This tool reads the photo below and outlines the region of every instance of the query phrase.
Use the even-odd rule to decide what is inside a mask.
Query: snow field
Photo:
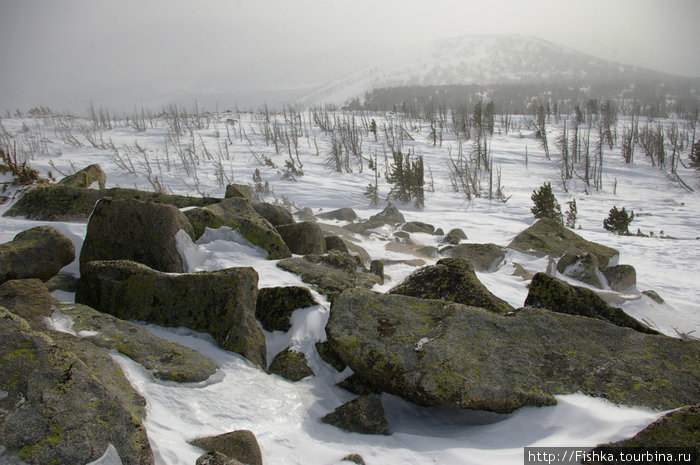
[[[316,376],[295,383],[261,372],[240,356],[217,348],[208,337],[188,330],[147,326],[154,334],[198,350],[221,366],[218,374],[206,383],[187,385],[160,382],[128,358],[114,355],[135,387],[149,402],[145,423],[158,464],[193,464],[202,451],[185,443],[194,437],[250,428],[258,438],[265,463],[336,465],[347,453],[360,453],[367,463],[443,464],[522,463],[523,446],[590,446],[631,436],[662,414],[645,408],[618,406],[579,394],[558,397],[558,406],[522,409],[510,415],[415,406],[385,393],[383,400],[393,434],[385,438],[347,433],[320,422],[319,418],[354,397],[334,384],[349,373],[338,373],[320,360],[312,345],[324,339],[330,305],[324,297],[313,293],[320,305],[294,312],[291,331],[266,333],[269,361],[288,345],[304,352]],[[428,125],[389,114],[356,115],[359,125],[362,117],[375,119],[380,127],[401,123],[415,140],[405,140],[403,150],[424,156],[426,169],[425,208],[398,205],[407,221],[422,221],[443,229],[462,228],[473,243],[491,242],[504,246],[532,222],[530,193],[549,180],[564,211],[568,200],[578,201],[578,235],[621,250],[619,262],[636,267],[638,288],[617,296],[629,314],[673,337],[683,333],[697,337],[700,327],[700,301],[696,284],[700,273],[700,252],[697,246],[700,198],[674,185],[638,151],[634,165],[624,164],[618,146],[605,154],[602,190],[584,186],[581,180],[572,180],[566,193],[558,183],[557,153],[551,144],[552,160],[548,160],[522,118],[520,130],[506,134],[498,124],[489,144],[495,167],[500,167],[507,203],[482,197],[470,202],[453,190],[449,177],[448,153],[457,154],[458,140],[446,131],[441,147],[427,142]],[[154,117],[143,132],[128,126],[94,130],[105,140],[111,140],[122,162],[131,160],[135,173],[122,170],[114,150],[91,146],[79,128],[92,126],[92,120],[71,120],[73,135],[83,143],[82,147],[64,142],[59,127],[63,118],[1,120],[8,133],[21,139],[24,127],[47,140],[45,152],[29,153],[29,164],[43,173],[70,172],[96,162],[106,171],[108,185],[152,190],[154,178],[169,192],[191,195],[203,193],[222,198],[226,182],[251,184],[256,167],[274,191],[264,199],[297,207],[310,207],[317,213],[350,206],[364,219],[381,210],[385,204],[370,207],[362,192],[375,176],[366,163],[353,165],[353,174],[328,171],[326,160],[332,138],[313,123],[311,113],[302,111],[297,157],[293,148],[282,145],[278,154],[264,133],[267,124],[263,113],[224,113],[207,115],[208,125],[182,132],[179,156],[172,135],[172,121],[164,116]],[[229,230],[209,231],[195,243],[181,235],[178,245],[190,271],[216,270],[234,266],[251,266],[258,271],[261,287],[304,285],[297,276],[281,270],[260,251]],[[512,274],[516,262],[532,272],[545,271],[547,260],[509,251],[504,264],[494,273],[479,273],[479,278],[492,292],[518,308],[525,301],[527,282]],[[74,241],[78,255],[87,228],[83,223],[42,222],[0,217],[0,242],[9,241],[18,232],[40,224],[52,224]],[[601,227],[612,205],[636,211],[631,230],[653,231],[657,237],[614,236]],[[393,230],[381,228],[368,237],[355,237],[374,259],[415,259],[412,255],[386,250]],[[366,158],[377,152],[380,172],[385,173],[384,153],[391,153],[383,136],[364,133],[362,145]],[[388,291],[418,267],[394,263],[384,268],[391,280],[375,289]],[[294,181],[282,179],[286,160],[304,164]],[[290,132],[292,126],[283,115],[269,113],[270,123]],[[440,246],[439,237],[414,233],[411,238],[425,245]],[[667,302],[659,305],[637,292],[654,288]],[[686,182],[698,188],[698,174],[680,167],[679,172]],[[378,187],[383,200],[391,187],[381,178]],[[554,140],[562,125],[550,124],[548,138]],[[255,154],[269,158],[276,167],[257,163]],[[62,271],[78,276],[77,260]],[[54,296],[69,301],[73,295],[57,292]],[[677,239],[660,239],[660,231]],[[428,190],[430,168],[434,190]],[[8,203],[0,207],[0,215],[10,207]],[[422,258],[429,265],[436,259]]]

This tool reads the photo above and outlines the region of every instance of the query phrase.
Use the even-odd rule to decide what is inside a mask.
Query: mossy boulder
[[[57,182],[58,185],[62,185],[81,188],[88,188],[97,183],[100,190],[104,190],[106,186],[106,175],[99,164],[92,164],[73,174],[65,177]]]
[[[318,292],[327,296],[331,302],[344,290],[358,286],[370,289],[379,282],[379,278],[373,274],[357,271],[358,262],[356,257],[348,254],[344,254],[333,250],[325,256],[310,255],[282,260],[276,266],[300,276],[303,282],[308,284]]]
[[[218,452],[231,459],[233,459],[248,465],[262,465],[262,454],[254,433],[248,430],[237,430],[235,431],[226,433],[215,436],[198,438],[188,442],[192,445],[208,451]]]
[[[296,222],[291,212],[286,208],[282,206],[263,202],[252,202],[251,204],[254,210],[274,226],[293,223]]]
[[[416,271],[406,278],[404,282],[392,289],[389,294],[403,295],[429,299],[445,300],[483,308],[501,314],[511,312],[515,309],[507,303],[490,292],[478,279],[471,263],[461,258],[448,258],[439,260],[436,265],[424,267]]]
[[[526,281],[527,281],[531,280],[535,273],[533,273],[529,271],[522,265],[518,263],[514,262],[513,263],[513,267],[514,269],[512,274],[513,276],[517,276]]]
[[[53,311],[52,297],[48,289],[43,282],[37,279],[23,279],[21,280],[11,280],[0,285],[0,306],[4,307],[25,320],[35,329],[45,329],[44,320],[52,315]]]
[[[386,208],[381,212],[377,214],[370,217],[369,222],[380,222],[383,224],[393,225],[397,225],[405,222],[405,219],[403,215],[396,206],[389,202]]]
[[[700,391],[700,341],[682,340],[659,335],[646,334],[598,320],[527,307],[505,316],[482,309],[449,302],[396,295],[383,295],[360,289],[350,289],[340,295],[332,307],[326,330],[331,346],[353,371],[377,388],[421,405],[469,408],[507,413],[524,406],[542,406],[556,404],[555,395],[579,392],[621,404],[640,405],[662,409],[674,408],[696,402]]]
[[[346,207],[330,211],[317,214],[316,217],[320,219],[333,220],[341,221],[345,221],[349,222],[357,219],[357,215],[355,211],[351,208]]]
[[[183,272],[183,261],[177,250],[176,235],[180,229],[193,236],[192,227],[183,213],[177,208],[171,205],[128,199],[119,199],[105,198],[98,202],[88,224],[86,236],[80,254],[80,268],[82,273],[88,262],[99,260],[130,260],[138,262],[160,271],[179,273]]]
[[[308,255],[308,257],[316,257],[322,263],[337,269],[346,271],[350,273],[354,273],[359,271],[366,272],[360,257],[352,254],[335,251],[319,256]]]
[[[665,303],[665,301],[656,291],[652,290],[645,290],[641,292],[642,294],[648,297],[655,302],[659,304],[661,304]]]
[[[606,279],[609,287],[613,290],[620,292],[624,292],[636,285],[636,269],[631,265],[627,265],[623,264],[623,265],[612,266],[605,268],[602,272]]]
[[[344,228],[352,232],[362,233],[366,233],[368,230],[378,228],[385,225],[396,226],[400,224],[405,223],[405,219],[402,213],[390,202],[389,205],[381,212],[372,216],[367,220],[347,225]]]
[[[60,342],[61,335],[55,340],[47,334],[31,329],[26,321],[0,307],[0,389],[3,395],[0,399],[0,443],[27,464],[71,464],[92,462],[100,458],[110,444],[114,446],[124,464],[145,465],[155,463],[142,420],[143,400],[140,406],[132,405],[133,409],[122,403],[127,398],[122,394],[113,392],[104,372],[94,371],[75,353]],[[104,352],[98,349],[103,356],[99,366],[103,369],[105,363],[114,364]],[[111,373],[121,372],[114,368]]]
[[[548,218],[541,218],[531,226],[516,236],[508,246],[508,248],[524,253],[542,257],[549,255],[558,257],[567,253],[576,254],[589,253],[596,256],[601,267],[605,268],[612,264],[613,259],[619,255],[618,251],[612,248],[586,240],[556,221]]]
[[[494,271],[505,258],[505,253],[502,247],[491,243],[485,244],[460,244],[441,249],[440,252],[448,257],[459,258],[466,260],[472,264],[475,271],[482,272],[487,272]]]
[[[675,410],[663,416],[629,439],[603,445],[596,448],[591,452],[612,452],[619,448],[643,448],[661,450],[665,448],[688,448],[697,455],[697,448],[700,443],[700,403]]]
[[[255,309],[255,316],[261,323],[264,329],[268,331],[280,331],[287,332],[291,327],[291,323],[290,318],[293,312],[297,309],[310,307],[318,304],[307,288],[298,286],[280,287],[262,288],[258,290],[257,301]]]
[[[323,232],[319,226],[312,222],[303,221],[303,222],[294,223],[283,225],[279,225],[275,228],[279,233],[291,251],[292,253],[301,255],[312,254],[322,254],[326,252],[326,245]]]
[[[362,456],[358,454],[352,453],[343,458],[342,461],[346,461],[354,463],[358,465],[366,465],[366,464]]]
[[[584,287],[573,286],[563,281],[544,273],[537,273],[531,280],[528,295],[525,301],[526,306],[535,307],[572,315],[579,315],[591,318],[600,319],[619,326],[631,328],[637,331],[652,334],[658,333],[625,313],[622,309],[610,306],[594,292]]]
[[[443,242],[448,243],[446,244],[456,245],[460,243],[460,241],[469,239],[461,228],[456,228],[449,231],[444,237]]]
[[[341,237],[332,235],[324,237],[325,245],[327,251],[335,250],[338,251],[348,253],[349,251],[348,247],[346,243]]]
[[[600,273],[598,260],[595,255],[589,253],[575,254],[567,253],[558,260],[556,268],[558,272],[565,276],[600,289],[605,288],[601,279],[602,274]]]
[[[238,184],[230,184],[226,186],[225,194],[225,198],[244,198],[250,200],[254,200],[254,194],[253,189],[250,185]]]
[[[288,348],[276,355],[274,359],[268,368],[269,373],[278,375],[293,382],[299,381],[309,376],[313,376],[314,374],[308,363],[304,354],[300,352]]]
[[[219,271],[182,274],[163,273],[141,264],[129,261],[97,261],[86,264],[76,292],[75,301],[122,319],[134,319],[171,327],[185,327],[210,334],[219,345],[225,349],[241,354],[257,365],[266,368],[265,341],[263,333],[257,326],[254,313],[257,294],[258,275],[253,268],[231,268]]]
[[[258,214],[249,201],[243,198],[231,198],[206,207],[191,209],[184,213],[194,228],[194,238],[199,238],[204,232],[206,228],[217,229],[223,226],[229,227],[241,234],[246,240],[266,251],[268,259],[273,260],[290,257],[291,253],[285,242],[269,221]]]
[[[190,349],[157,337],[144,328],[136,324],[118,319],[110,315],[98,312],[91,308],[80,304],[55,302],[52,298],[47,287],[36,278],[26,280],[13,280],[0,285],[0,305],[26,320],[33,329],[40,331],[47,331],[46,318],[55,317],[57,313],[62,316],[69,316],[72,322],[71,330],[87,341],[107,350],[115,350],[132,359],[152,372],[156,378],[181,382],[193,382],[205,380],[216,372],[218,366],[197,352]]]
[[[372,260],[370,264],[369,270],[372,274],[376,275],[379,279],[379,284],[384,284],[384,261],[380,260]]]
[[[0,283],[13,279],[37,278],[43,281],[47,281],[54,276],[65,266],[71,263],[75,258],[75,247],[71,240],[57,229],[51,226],[38,226],[19,233],[9,242],[0,244]]]
[[[157,337],[141,326],[97,311],[87,306],[73,303],[56,303],[54,309],[60,313],[69,316],[73,322],[72,330],[88,341],[107,350],[115,350],[130,358],[150,371],[156,378],[168,381],[185,382],[197,382],[206,380],[217,371],[217,365],[196,351],[172,342]]]
[[[391,434],[380,397],[376,395],[363,395],[352,401],[340,406],[330,413],[321,418],[321,422],[329,424],[346,431],[363,434],[386,435]]]
[[[26,191],[23,195],[3,216],[21,216],[30,219],[46,221],[87,221],[97,202],[101,199],[108,197],[122,199],[133,199],[171,205],[180,208],[191,206],[202,206],[217,203],[221,199],[183,196],[162,194],[131,189],[114,188],[99,190],[55,184],[53,185],[38,185]]]
[[[419,233],[434,234],[435,228],[433,225],[418,221],[412,221],[406,223],[401,226],[401,230],[410,233]]]

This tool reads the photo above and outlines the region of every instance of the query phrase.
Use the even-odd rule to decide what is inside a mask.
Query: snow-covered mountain
[[[427,86],[438,85],[497,84],[522,82],[605,82],[644,78],[663,77],[663,73],[607,61],[531,36],[515,34],[511,35],[470,35],[436,41],[420,46],[408,47],[392,54],[386,59],[320,87],[302,98],[302,103],[342,103],[353,97],[362,97],[364,93],[376,88],[415,85]]]

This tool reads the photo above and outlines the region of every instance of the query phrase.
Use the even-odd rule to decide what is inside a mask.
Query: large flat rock
[[[579,392],[608,399],[617,403],[668,409],[695,403],[700,396],[700,342],[646,334],[593,319],[525,307],[506,317],[483,309],[454,303],[396,295],[383,295],[360,289],[350,289],[340,295],[332,307],[326,330],[331,347],[358,374],[378,388],[419,404],[480,409],[506,413],[524,406],[542,406],[556,403],[555,395]]]
[[[588,241],[554,220],[542,218],[516,236],[508,246],[508,248],[524,253],[543,257],[549,255],[558,257],[567,253],[574,254],[580,254],[589,253],[597,257],[601,269],[613,264],[613,258],[620,254],[617,250],[603,245]]]

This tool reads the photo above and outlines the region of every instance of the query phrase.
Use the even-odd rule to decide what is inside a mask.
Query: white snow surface
[[[156,380],[147,370],[122,355],[114,355],[133,385],[147,400],[146,428],[158,464],[191,465],[203,451],[187,444],[192,438],[242,429],[254,431],[262,449],[264,464],[338,464],[345,455],[359,452],[368,464],[520,464],[525,446],[589,447],[630,437],[664,413],[636,406],[619,406],[580,394],[557,396],[557,406],[521,409],[509,415],[455,409],[418,407],[388,394],[381,395],[393,434],[383,437],[348,433],[320,422],[320,418],[355,396],[334,385],[351,371],[339,373],[320,360],[313,343],[325,340],[325,327],[331,307],[326,298],[313,291],[319,305],[295,311],[290,332],[266,332],[268,362],[288,345],[305,353],[315,376],[294,383],[261,371],[239,355],[218,348],[209,337],[186,329],[145,325],[153,334],[200,351],[219,365],[220,371],[206,383],[180,384]],[[635,266],[638,285],[624,293],[606,292],[629,314],[668,335],[697,337],[700,327],[700,305],[697,284],[700,273],[700,250],[697,246],[700,205],[699,193],[682,190],[639,153],[631,166],[621,160],[619,145],[605,154],[603,184],[599,190],[572,179],[565,193],[558,180],[558,159],[552,144],[552,160],[548,160],[521,118],[520,128],[507,134],[499,124],[489,142],[495,164],[501,171],[507,202],[480,197],[469,201],[452,189],[448,168],[449,155],[457,153],[458,140],[446,132],[441,147],[427,141],[429,125],[390,114],[356,115],[377,120],[378,125],[403,124],[415,140],[404,140],[404,148],[424,156],[426,168],[425,206],[398,205],[408,221],[422,221],[443,229],[462,228],[470,238],[464,242],[508,244],[515,235],[533,223],[530,196],[544,181],[551,181],[564,211],[568,200],[577,199],[579,235],[620,250],[619,262]],[[226,182],[250,184],[256,167],[273,192],[264,199],[297,208],[310,207],[317,213],[348,206],[366,219],[387,205],[369,206],[362,192],[375,177],[365,161],[362,172],[356,162],[351,173],[329,172],[325,159],[330,149],[330,136],[317,128],[309,111],[302,111],[298,147],[303,173],[293,181],[282,179],[284,162],[296,156],[285,145],[277,154],[273,144],[265,141],[263,113],[225,113],[200,115],[207,120],[180,143],[193,146],[199,160],[181,160],[168,140],[169,125],[163,116],[153,116],[143,131],[115,121],[114,128],[94,130],[104,141],[111,140],[123,157],[128,153],[135,172],[127,172],[111,150],[90,145],[80,127],[91,127],[92,120],[62,117],[2,119],[6,132],[20,141],[34,134],[46,141],[41,151],[25,151],[29,164],[44,174],[70,171],[98,162],[107,173],[108,185],[152,190],[154,176],[170,192],[192,195],[206,194],[223,197]],[[281,270],[258,249],[229,229],[209,230],[195,243],[184,233],[178,234],[178,248],[189,272],[251,266],[259,273],[259,287],[304,285],[298,276]],[[354,238],[373,258],[391,260],[384,269],[390,279],[376,291],[389,290],[418,268],[415,258],[432,265],[438,258],[419,256],[407,249],[388,249],[394,229],[381,228],[368,237]],[[513,275],[515,262],[531,272],[545,271],[549,260],[511,251],[497,270],[477,276],[494,293],[519,308],[527,295],[527,281]],[[9,241],[19,232],[44,223],[57,227],[74,242],[78,255],[86,232],[86,223],[34,221],[0,216],[0,242]],[[602,222],[613,205],[634,210],[636,216],[631,228],[654,233],[654,237],[616,236],[602,229]],[[383,175],[385,142],[366,132],[362,141],[364,155],[379,153],[379,170]],[[679,166],[679,173],[692,188],[700,188],[697,172]],[[413,240],[427,246],[441,247],[439,236],[412,234]],[[51,320],[56,330],[71,331],[70,322],[56,314]],[[651,288],[666,300],[659,305],[639,292]],[[285,129],[289,124],[282,114],[268,114],[270,119]],[[65,125],[71,129],[82,146],[65,141]],[[555,140],[563,125],[549,125],[549,141]],[[391,187],[381,178],[378,185],[383,200]],[[78,276],[77,260],[62,271]],[[72,294],[55,292],[55,298],[71,300]],[[256,162],[264,155],[275,167]],[[12,205],[12,200],[0,206],[0,215]],[[137,142],[145,154],[133,150]]]

